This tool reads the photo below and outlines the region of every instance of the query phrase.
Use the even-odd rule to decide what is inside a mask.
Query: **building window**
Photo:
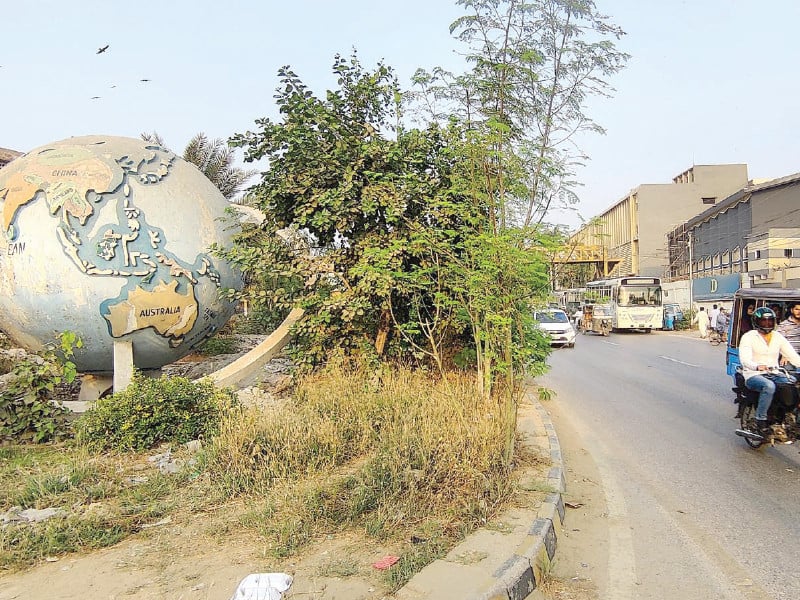
[[[716,197],[703,197],[702,199],[702,203],[706,205],[714,205],[716,202]]]
[[[792,258],[796,256],[795,255],[794,249],[785,249],[784,252],[784,257],[788,258]]]
[[[754,254],[754,259],[760,259],[762,256],[762,251],[760,250],[755,250],[753,254]]]

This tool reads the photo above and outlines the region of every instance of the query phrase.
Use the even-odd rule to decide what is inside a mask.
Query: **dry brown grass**
[[[338,365],[301,381],[293,397],[278,410],[267,413],[250,408],[229,416],[207,454],[207,468],[224,494],[256,494],[265,500],[244,520],[273,541],[272,551],[279,556],[290,555],[319,534],[357,526],[376,538],[412,536],[441,539],[443,546],[485,522],[512,494],[508,465],[503,462],[506,419],[501,418],[496,399],[484,400],[475,390],[474,379],[461,373],[441,378],[402,368],[386,369],[377,374],[361,368]]]

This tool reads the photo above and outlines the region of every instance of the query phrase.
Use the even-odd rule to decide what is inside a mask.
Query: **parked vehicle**
[[[758,401],[758,393],[746,388],[742,374],[738,347],[741,336],[752,328],[750,313],[755,309],[765,306],[771,308],[778,315],[786,315],[789,301],[800,301],[800,290],[781,288],[742,288],[735,293],[728,333],[728,340],[726,354],[726,373],[732,377],[734,385],[732,390],[736,395],[734,403],[738,405],[737,417],[740,421],[740,428],[735,433],[743,438],[751,448],[758,448],[768,443],[789,443],[800,439],[800,426],[798,426],[796,411],[800,397],[796,375],[782,369],[776,370],[781,374],[785,375],[791,380],[789,384],[778,384],[768,414],[768,422],[773,433],[769,440],[755,433],[754,423],[756,406]]]
[[[673,329],[675,327],[675,323],[684,319],[684,314],[680,305],[676,303],[664,304],[664,329],[668,329],[668,324],[671,319]]]
[[[552,345],[566,346],[571,348],[575,346],[576,333],[567,315],[563,310],[557,309],[546,309],[534,311],[534,318],[541,330],[547,333],[550,337]]]

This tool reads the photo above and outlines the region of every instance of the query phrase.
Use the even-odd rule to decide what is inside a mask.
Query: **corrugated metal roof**
[[[719,203],[687,221],[686,228],[689,229],[700,223],[704,222],[740,203],[748,200],[752,194],[761,192],[770,189],[800,182],[800,172],[790,175],[747,186],[729,196]]]
[[[761,191],[775,187],[792,184],[800,181],[800,173],[793,174],[771,180],[752,186],[751,191],[756,192]]]

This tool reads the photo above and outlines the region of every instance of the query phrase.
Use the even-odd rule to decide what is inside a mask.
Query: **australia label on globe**
[[[54,341],[61,331],[75,331],[85,343],[76,353],[75,362],[81,372],[110,372],[113,368],[113,341],[132,341],[135,367],[155,370],[185,355],[224,324],[235,309],[224,293],[241,287],[241,279],[232,267],[211,253],[212,246],[226,246],[236,231],[233,220],[226,217],[227,200],[197,168],[160,146],[136,139],[104,136],[75,137],[35,149],[0,169],[0,216],[3,234],[0,238],[0,328],[19,344],[34,350]]]

